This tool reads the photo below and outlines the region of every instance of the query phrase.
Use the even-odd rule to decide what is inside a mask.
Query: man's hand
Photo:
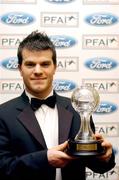
[[[104,138],[103,137],[103,136],[99,134],[96,134],[94,135],[98,141],[99,140],[101,139],[102,140],[102,144],[101,145],[105,148],[105,152],[106,151],[104,155],[99,156],[99,159],[103,161],[109,161],[112,155],[112,145],[109,141]]]
[[[57,168],[61,168],[67,165],[71,160],[76,159],[77,158],[72,157],[65,153],[66,148],[67,148],[68,143],[67,141],[63,143],[50,149],[49,148],[47,153],[49,164]]]

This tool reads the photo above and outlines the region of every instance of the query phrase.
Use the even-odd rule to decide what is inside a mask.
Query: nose
[[[38,64],[37,63],[34,69],[34,73],[37,74],[38,74],[42,73],[42,69],[40,65]]]

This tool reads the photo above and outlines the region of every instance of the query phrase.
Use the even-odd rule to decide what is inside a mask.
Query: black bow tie
[[[53,108],[55,107],[56,100],[56,96],[54,95],[47,98],[48,99],[43,99],[43,100],[35,98],[31,98],[31,107],[34,109],[32,110],[36,110],[43,104],[45,104],[50,107]]]

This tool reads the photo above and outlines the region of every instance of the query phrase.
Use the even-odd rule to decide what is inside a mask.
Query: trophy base
[[[88,140],[90,141],[86,140],[87,141],[79,140],[77,141],[73,139],[71,139],[68,141],[68,145],[67,152],[68,154],[74,156],[96,156],[101,155],[105,153],[105,149],[101,146],[102,140]]]

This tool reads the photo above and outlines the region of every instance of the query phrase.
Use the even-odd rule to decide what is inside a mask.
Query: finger
[[[98,133],[94,134],[94,135],[98,141],[99,138],[100,139],[104,139],[102,135]]]
[[[110,159],[110,158],[112,155],[112,151],[113,150],[110,149],[106,150],[106,151],[104,155],[102,155],[102,159]]]
[[[64,151],[66,148],[68,144],[68,142],[66,140],[65,142],[57,146],[53,147],[53,149],[61,151]]]
[[[102,147],[103,145],[104,147],[112,149],[112,144],[106,140],[105,139],[102,143]]]

